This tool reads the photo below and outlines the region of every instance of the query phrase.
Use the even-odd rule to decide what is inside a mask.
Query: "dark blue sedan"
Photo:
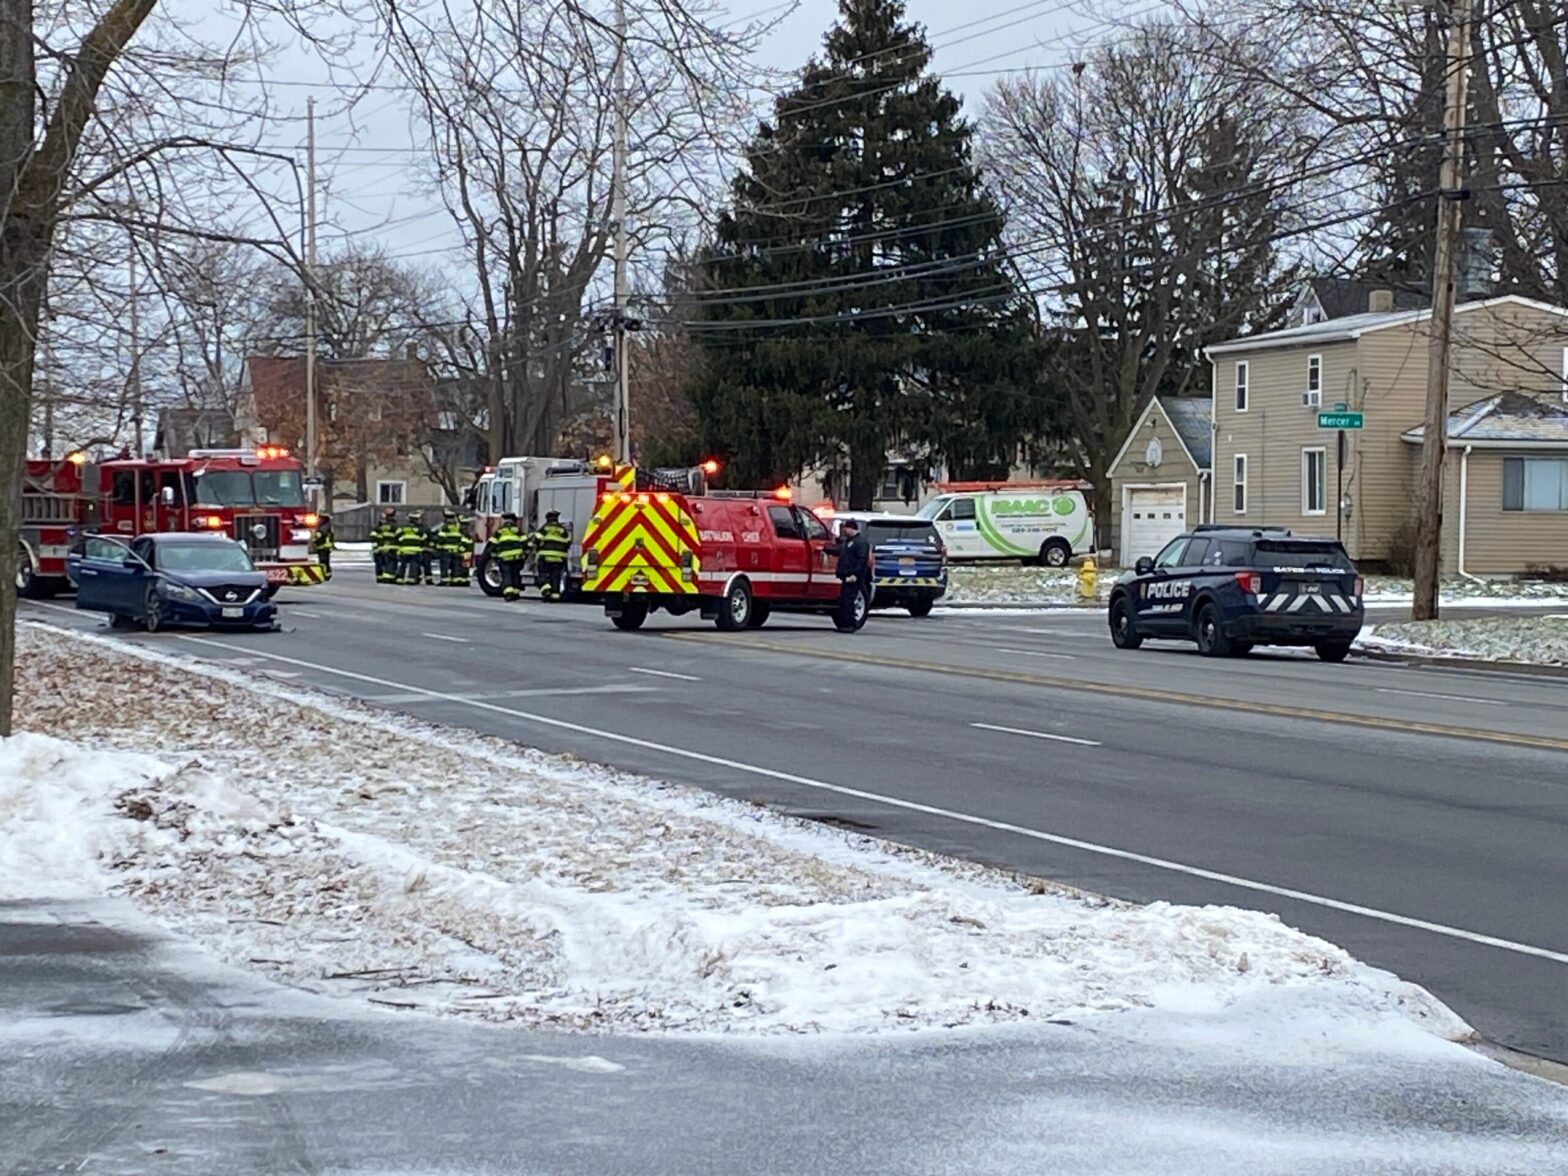
[[[205,534],[168,533],[145,535],[132,540],[98,533],[82,537],[67,558],[68,576],[77,587],[76,608],[109,613],[113,628],[137,625],[151,632],[170,625],[276,629],[277,608],[267,597],[267,577],[255,569],[243,546],[228,537]]]

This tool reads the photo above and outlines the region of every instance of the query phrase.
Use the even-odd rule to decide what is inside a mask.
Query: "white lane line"
[[[993,647],[993,651],[1013,655],[1049,658],[1063,660],[1075,660],[1077,655],[1003,647]]]
[[[652,676],[691,682],[700,682],[701,678],[686,674],[639,667],[629,667],[629,672]]]
[[[449,642],[466,644],[470,643],[468,639],[464,638],[434,633],[422,633],[421,635],[430,639]]]
[[[325,673],[503,715],[544,726],[801,786],[974,826],[978,826],[1076,850],[1127,861],[1392,924],[1568,965],[1568,952],[1561,952],[1220,872],[954,810],[893,797],[545,716],[297,659],[183,634],[181,640],[255,655]]]
[[[312,619],[323,619],[321,614],[296,609],[292,607],[288,607],[287,611],[289,616],[297,616]]]
[[[1092,747],[1102,746],[1101,742],[1046,732],[1039,732],[979,722],[971,722],[972,728],[1020,736]]]
[[[1059,629],[1025,627],[1017,631],[1037,635],[1069,637],[1083,637],[1085,633]]]
[[[1479,705],[1508,706],[1507,702],[1497,700],[1485,699],[1431,692],[1388,688],[1376,688],[1376,692],[1380,693],[1457,701]]]

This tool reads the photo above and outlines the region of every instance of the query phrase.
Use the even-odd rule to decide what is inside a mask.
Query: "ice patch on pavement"
[[[80,742],[29,734],[0,745],[15,771],[0,779],[0,803],[33,818],[0,826],[0,861],[24,861],[18,842],[51,817],[56,778],[71,780],[68,833],[53,827],[44,836],[80,840],[52,879],[12,871],[3,882],[15,894],[112,890],[224,957],[315,992],[357,996],[391,1008],[423,1009],[546,1027],[748,1033],[869,1031],[1088,1017],[1135,1008],[1208,1013],[1279,997],[1351,1025],[1393,1019],[1453,1039],[1468,1028],[1430,995],[1261,913],[1219,907],[1137,906],[1101,900],[780,816],[753,806],[387,715],[356,704],[99,640],[31,627],[23,632],[23,721]],[[71,691],[43,688],[63,674]]]

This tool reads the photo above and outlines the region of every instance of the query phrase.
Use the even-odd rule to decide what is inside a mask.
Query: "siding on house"
[[[1504,575],[1525,572],[1530,564],[1568,566],[1568,511],[1503,511],[1503,464],[1505,457],[1548,455],[1474,450],[1468,460],[1467,488],[1469,501],[1465,524],[1465,572],[1477,575]],[[1462,451],[1450,450],[1445,470],[1445,503],[1442,565],[1446,573],[1457,573],[1459,524],[1458,495]]]
[[[1190,459],[1170,419],[1156,400],[1149,412],[1142,418],[1120,462],[1112,466],[1108,473],[1112,488],[1110,525],[1103,546],[1111,550],[1114,561],[1121,553],[1123,488],[1129,485],[1180,484],[1186,489],[1187,526],[1191,527],[1206,520],[1205,490],[1197,468]],[[1163,452],[1159,467],[1150,467],[1145,460],[1149,440],[1159,439]]]

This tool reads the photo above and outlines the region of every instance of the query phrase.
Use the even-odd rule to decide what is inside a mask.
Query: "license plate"
[[[899,560],[899,566],[902,568],[908,568],[913,569],[916,565],[916,560],[912,557],[901,557]]]
[[[224,619],[241,619],[244,615],[244,611],[243,607],[223,607],[221,611]]]

